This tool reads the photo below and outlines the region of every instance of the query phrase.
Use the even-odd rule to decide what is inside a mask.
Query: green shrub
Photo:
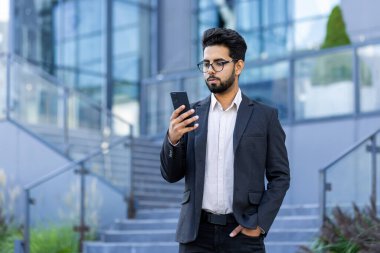
[[[357,205],[353,204],[354,213],[352,214],[343,211],[341,208],[337,207],[333,210],[333,218],[331,219],[327,218],[324,223],[321,229],[319,238],[312,244],[310,248],[306,247],[301,247],[301,252],[308,253],[369,253],[380,252],[380,220],[377,216],[376,211],[375,202],[371,200],[371,206],[360,210]]]
[[[31,238],[30,245],[31,253],[72,253],[79,252],[78,247],[78,234],[70,227],[52,227],[50,228],[33,229],[31,232]]]

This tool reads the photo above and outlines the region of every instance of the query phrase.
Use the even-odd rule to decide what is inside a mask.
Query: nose
[[[207,71],[208,74],[210,75],[215,74],[215,70],[214,70],[212,65],[210,65]]]

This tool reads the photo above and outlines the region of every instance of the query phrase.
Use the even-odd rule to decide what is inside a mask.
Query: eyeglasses
[[[223,69],[225,64],[227,64],[235,61],[237,60],[233,59],[229,61],[215,61],[212,63],[211,63],[207,61],[201,61],[201,62],[197,64],[199,70],[203,73],[209,72],[208,71],[210,67],[211,66],[214,71],[217,72],[221,72]]]

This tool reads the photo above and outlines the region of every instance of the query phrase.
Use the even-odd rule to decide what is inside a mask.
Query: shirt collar
[[[237,94],[236,94],[234,99],[231,104],[226,110],[226,111],[230,109],[235,105],[236,105],[236,109],[238,110],[241,102],[242,100],[242,96],[240,88],[239,87]],[[214,94],[212,92],[211,97],[211,109],[214,110],[216,105],[220,106],[220,108],[222,108],[220,104],[217,100]]]

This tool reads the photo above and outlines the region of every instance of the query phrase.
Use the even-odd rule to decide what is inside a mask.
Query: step
[[[175,228],[178,221],[178,217],[173,218],[169,218],[163,219],[164,218],[148,219],[131,219],[117,220],[115,223],[115,228],[123,230],[130,229],[146,229],[169,228]],[[271,228],[271,231],[276,229],[299,228],[297,229],[308,228],[318,228],[319,226],[317,217],[294,217],[288,216],[290,217],[277,217],[274,223]]]
[[[153,209],[158,208],[162,209],[171,208],[177,208],[180,206],[180,202],[177,203],[167,202],[166,203],[158,200],[159,201],[153,200],[137,200],[137,208],[140,209]]]
[[[271,228],[300,228],[318,228],[319,226],[319,216],[309,215],[300,216],[298,215],[294,215],[288,216],[281,215],[277,216]]]
[[[139,219],[163,219],[174,218],[178,219],[180,211],[179,206],[175,207],[177,208],[155,209],[140,209],[138,210],[136,218]]]
[[[115,243],[93,242],[85,242],[84,247],[84,253],[178,253],[178,243],[174,242],[159,242],[129,243],[126,242],[122,243]],[[265,242],[266,248],[266,253],[296,253],[299,249],[300,245],[308,245],[309,242],[301,242],[278,242],[274,243],[270,242]]]
[[[114,228],[120,230],[126,230],[147,229],[176,229],[178,218],[171,218],[167,219],[140,219],[128,220],[130,219],[119,220],[115,221]]]
[[[178,253],[178,243],[174,242],[131,242],[115,243],[93,242],[84,242],[84,253]]]
[[[160,162],[160,155],[155,153],[151,153],[145,152],[144,153],[140,152],[133,152],[133,155],[134,159],[140,159],[147,160],[155,162],[159,164]]]
[[[289,228],[281,229],[271,228],[266,238],[267,241],[285,241],[289,242],[294,241],[311,241],[315,238],[317,237],[319,230],[318,228]]]
[[[142,183],[138,181],[134,181],[134,190],[137,191],[141,191],[149,193],[149,194],[153,192],[154,193],[167,193],[182,194],[182,193],[184,189],[184,185],[166,185],[166,183],[159,183],[149,184],[144,182]]]
[[[277,242],[273,242],[265,240],[265,244],[266,250],[267,253],[295,253],[299,252],[300,246],[303,245],[308,245],[311,243],[307,241],[295,241],[289,242],[283,241]]]
[[[146,230],[141,229],[139,230],[107,230],[101,234],[101,240],[105,242],[147,242],[145,241],[152,242],[171,242],[175,241],[175,229],[168,229]]]
[[[147,166],[147,168],[157,168],[159,171],[160,165],[160,163],[156,161],[140,159],[134,159],[134,165],[137,166],[145,166],[143,167]]]
[[[306,205],[285,205],[281,206],[281,208],[278,214],[279,215],[289,216],[290,215],[312,215],[317,216],[321,213],[319,213],[319,208],[317,204],[310,204]]]

